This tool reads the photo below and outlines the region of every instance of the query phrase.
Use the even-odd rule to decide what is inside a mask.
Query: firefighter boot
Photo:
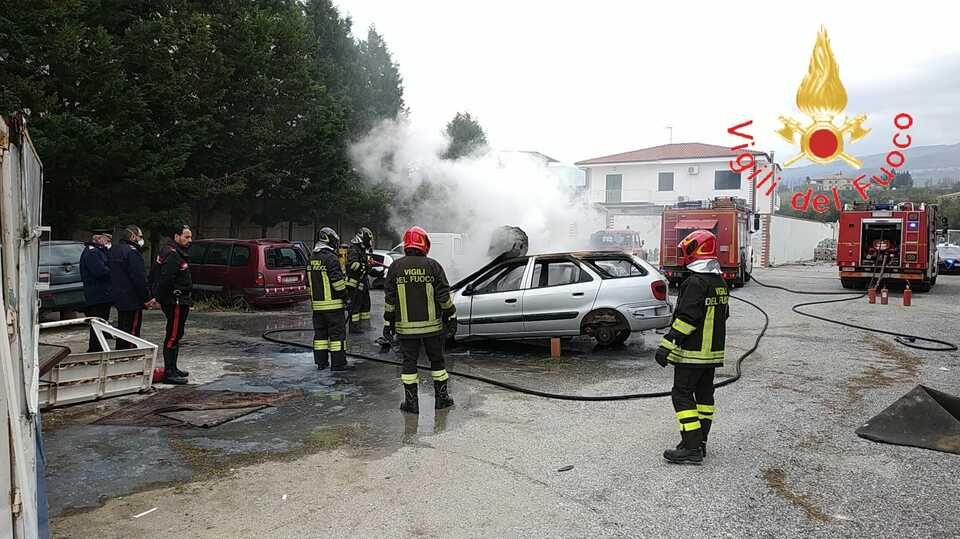
[[[356,368],[347,362],[346,355],[343,350],[330,352],[331,359],[330,370],[335,372],[350,371],[354,370]]]
[[[435,395],[435,409],[442,409],[450,407],[454,405],[454,400],[449,396],[448,389],[447,380],[441,381],[434,381]]]
[[[400,410],[413,414],[419,414],[418,389],[418,383],[413,383],[411,384],[403,384],[404,388],[404,400],[400,406]]]
[[[329,350],[314,350],[314,360],[315,364],[319,370],[325,370],[329,365]]]
[[[703,459],[703,455],[701,451],[702,435],[699,429],[689,431],[682,431],[683,440],[678,448],[664,451],[663,456],[668,462],[678,464],[687,464],[698,465],[702,464]]]
[[[712,424],[712,420],[706,419],[700,419],[701,426],[702,438],[700,446],[701,452],[704,457],[706,456],[706,446],[708,437]]]

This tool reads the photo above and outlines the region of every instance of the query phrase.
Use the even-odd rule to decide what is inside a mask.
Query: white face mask
[[[143,239],[142,238],[137,241],[138,246],[143,247],[145,243]]]
[[[105,244],[105,246],[108,250],[109,249],[112,247],[112,243],[109,243],[109,242]]]

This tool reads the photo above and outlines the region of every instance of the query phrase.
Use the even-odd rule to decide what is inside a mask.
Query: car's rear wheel
[[[582,326],[581,333],[590,336],[596,340],[598,345],[603,347],[614,346],[622,344],[629,338],[630,332],[629,325],[617,311],[610,309],[602,309],[588,314],[584,319]]]

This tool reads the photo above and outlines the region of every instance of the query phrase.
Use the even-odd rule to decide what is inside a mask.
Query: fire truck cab
[[[847,204],[840,213],[837,249],[837,261],[841,283],[844,288],[864,288],[883,269],[883,278],[909,283],[913,290],[926,292],[936,283],[938,273],[937,246],[937,225],[941,222],[938,205],[901,202],[896,204]]]
[[[662,215],[660,261],[662,270],[672,286],[677,286],[689,273],[678,257],[677,244],[688,234],[699,229],[708,230],[718,238],[719,259],[724,277],[733,287],[739,287],[748,282],[753,268],[752,264],[753,252],[750,240],[750,217],[751,213],[744,200],[730,197],[719,197],[711,201],[686,201],[665,209]]]

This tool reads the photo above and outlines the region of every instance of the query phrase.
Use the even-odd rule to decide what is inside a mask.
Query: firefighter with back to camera
[[[680,286],[673,322],[669,331],[661,340],[655,357],[658,364],[664,367],[671,363],[675,367],[672,400],[681,431],[681,443],[674,449],[664,451],[664,457],[668,462],[680,464],[701,464],[706,453],[706,443],[714,417],[714,377],[716,368],[723,366],[725,343],[725,326],[729,313],[729,298],[727,285],[723,278],[718,259],[718,242],[713,234],[704,230],[697,230],[685,237],[678,245],[683,264],[692,272]]]
[[[346,283],[350,293],[349,306],[350,321],[349,326],[350,333],[362,333],[364,325],[370,323],[371,315],[370,282],[368,276],[371,269],[371,257],[373,242],[373,235],[370,229],[362,226],[350,243],[346,258]]]
[[[434,383],[436,409],[448,408],[454,404],[448,392],[448,374],[445,368],[443,349],[445,338],[456,330],[456,313],[445,272],[437,261],[428,257],[430,242],[428,235],[422,228],[415,226],[406,231],[403,240],[405,255],[390,266],[385,279],[384,337],[388,343],[395,334],[398,338],[403,359],[401,375],[404,391],[404,400],[400,407],[403,411],[415,414],[419,412],[418,389],[419,378],[417,365],[422,346],[431,363],[431,372]]]
[[[337,250],[340,244],[340,238],[332,228],[324,227],[320,232],[308,266],[308,281],[311,295],[314,336],[313,346],[315,363],[320,371],[329,367],[331,371],[344,371],[353,369],[346,360],[345,347],[346,330],[345,305],[345,298],[348,292],[344,275],[341,268]]]

